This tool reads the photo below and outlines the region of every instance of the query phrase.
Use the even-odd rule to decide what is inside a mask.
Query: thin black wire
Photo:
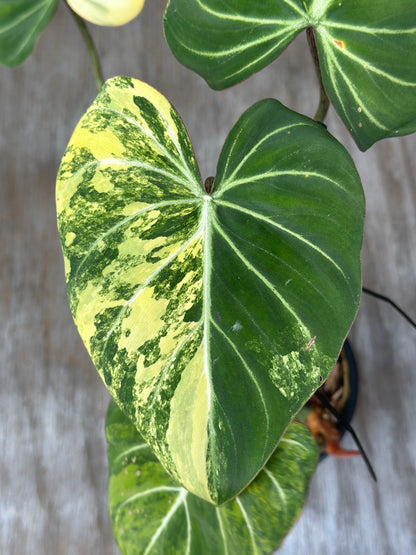
[[[407,314],[393,301],[388,297],[384,295],[375,292],[365,287],[362,287],[362,291],[367,294],[385,302],[389,304],[399,312],[416,330],[416,322]]]
[[[377,478],[373,468],[359,439],[351,425],[346,421],[330,403],[322,393],[319,390],[315,391],[315,395],[320,402],[336,417],[338,421],[352,436],[359,450],[368,469],[371,476],[375,482],[377,482]]]
[[[360,452],[372,478],[377,483],[377,478],[373,468],[359,439],[353,428],[331,404],[321,392],[318,390],[315,391],[315,395],[320,402],[335,416],[338,421],[352,436]],[[365,287],[362,287],[363,293],[370,295],[389,304],[405,318],[407,322],[411,324],[416,330],[416,322],[392,300],[386,296],[373,291]]]

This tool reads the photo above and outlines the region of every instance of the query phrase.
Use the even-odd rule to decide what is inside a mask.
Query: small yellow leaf
[[[144,4],[144,0],[102,0],[99,2],[95,0],[68,0],[69,5],[78,15],[94,24],[104,26],[121,26],[131,21],[139,14],[142,9]]]

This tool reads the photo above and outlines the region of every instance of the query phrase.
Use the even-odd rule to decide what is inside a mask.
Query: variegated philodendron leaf
[[[362,238],[364,204],[361,184],[352,161],[343,147],[320,125],[285,108],[276,100],[259,101],[242,116],[228,136],[221,154],[212,195],[204,192],[187,134],[176,112],[164,97],[149,86],[131,78],[118,77],[108,81],[75,130],[61,164],[57,186],[58,225],[63,248],[70,306],[79,331],[105,384],[172,476],[192,493],[219,505],[238,494],[263,467],[294,415],[331,370],[357,310],[361,291],[360,251]]]
[[[46,25],[47,25],[54,14],[59,0],[0,0],[0,64],[12,67],[21,63],[32,51],[39,35]]]
[[[299,32],[309,26],[314,29],[325,87],[331,101],[360,148],[364,151],[379,139],[411,133],[416,130],[416,65],[414,55],[416,48],[416,2],[412,0],[280,0],[234,0],[227,2],[220,0],[170,0],[165,13],[165,33],[170,48],[179,61],[205,78],[210,86],[216,89],[222,89],[240,82],[275,59]]]
[[[106,26],[118,26],[126,24],[132,20],[139,14],[142,9],[144,4],[144,0],[67,0],[68,5],[81,17],[97,25]]]
[[[107,415],[106,430],[110,471],[109,492],[109,507],[115,537],[122,555],[186,554],[191,555],[266,555],[275,550],[286,535],[301,510],[310,478],[316,467],[318,456],[317,446],[308,429],[299,423],[292,423],[270,459],[255,480],[237,498],[219,508],[189,493],[172,480],[132,424],[112,401]]]

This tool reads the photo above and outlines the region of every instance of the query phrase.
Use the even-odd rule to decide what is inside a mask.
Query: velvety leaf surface
[[[247,489],[231,502],[218,508],[189,493],[172,480],[129,420],[112,401],[107,414],[106,431],[110,471],[109,492],[110,515],[116,540],[122,555],[166,554],[211,555],[252,555],[269,554],[277,548],[295,520],[303,504],[309,479],[316,467],[318,456],[317,445],[306,427],[300,424],[292,423],[265,467]]]
[[[412,0],[345,0],[290,0],[272,1],[236,0],[229,2],[218,0],[170,0],[165,13],[165,34],[171,50],[181,63],[202,75],[213,88],[221,89],[242,81],[277,57],[294,37],[303,29],[310,26],[314,28],[325,87],[331,101],[360,148],[364,150],[381,138],[408,134],[416,130],[416,66],[414,55],[416,48],[416,3]]]
[[[215,89],[222,89],[238,83],[276,58],[297,34],[308,25],[308,19],[301,2],[297,0],[264,0],[260,2],[251,0],[233,0],[225,2],[221,0],[170,0],[165,11],[164,21],[165,35],[170,48],[181,63],[204,77],[210,86]]]
[[[408,134],[416,131],[416,61],[414,53],[416,49],[416,2],[412,0],[386,0],[375,2],[359,0],[354,1],[330,2],[315,28],[315,32],[325,88],[337,112],[362,150],[366,150],[376,141],[383,138]]]
[[[295,414],[331,370],[358,308],[361,289],[360,251],[362,238],[364,203],[360,181],[348,152],[320,125],[289,110],[273,99],[259,102],[247,111],[234,126],[221,152],[213,193],[205,194],[183,124],[167,100],[146,84],[122,76],[109,80],[76,129],[62,161],[57,184],[58,223],[64,255],[69,299],[75,322],[96,366],[107,387],[173,477],[194,494],[220,505],[238,494],[262,468]]]
[[[13,67],[21,63],[32,51],[36,41],[40,33],[48,23],[52,17],[58,4],[58,0],[0,0],[0,63],[4,65]]]

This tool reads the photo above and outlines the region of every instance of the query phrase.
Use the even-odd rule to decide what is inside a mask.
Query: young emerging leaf
[[[144,4],[144,0],[100,0],[99,2],[96,0],[67,0],[70,7],[81,17],[94,24],[102,26],[121,26],[133,20],[141,11]]]
[[[331,0],[324,1],[312,0],[297,1],[293,0],[237,0],[226,2],[219,0],[169,0],[164,19],[166,38],[172,51],[179,61],[205,78],[210,86],[216,89],[222,89],[240,82],[275,59],[300,31],[310,26],[314,28],[325,88],[331,101],[360,148],[364,151],[379,139],[411,133],[416,130],[416,64],[414,58],[416,47],[416,3],[412,0]]]
[[[21,63],[32,51],[39,35],[46,25],[47,25],[54,14],[59,0],[0,0],[0,63],[7,66],[12,67]]]
[[[246,487],[267,461],[294,415],[331,370],[357,310],[361,291],[360,253],[363,228],[364,199],[360,181],[352,161],[345,149],[320,125],[285,108],[275,100],[260,101],[244,113],[228,136],[220,157],[212,195],[204,192],[187,134],[176,112],[164,97],[143,82],[119,76],[108,81],[75,130],[61,164],[57,186],[58,225],[64,254],[69,298],[76,325],[105,384],[173,478],[200,497],[222,505]]]
[[[109,491],[109,507],[115,537],[122,555],[135,555],[151,553],[178,553],[192,555],[267,555],[277,548],[294,522],[302,507],[310,477],[315,469],[319,457],[316,443],[304,425],[292,423],[267,464],[247,489],[231,502],[219,508],[196,497],[177,485],[169,476],[132,424],[112,401],[107,414],[106,431],[110,472]]]

